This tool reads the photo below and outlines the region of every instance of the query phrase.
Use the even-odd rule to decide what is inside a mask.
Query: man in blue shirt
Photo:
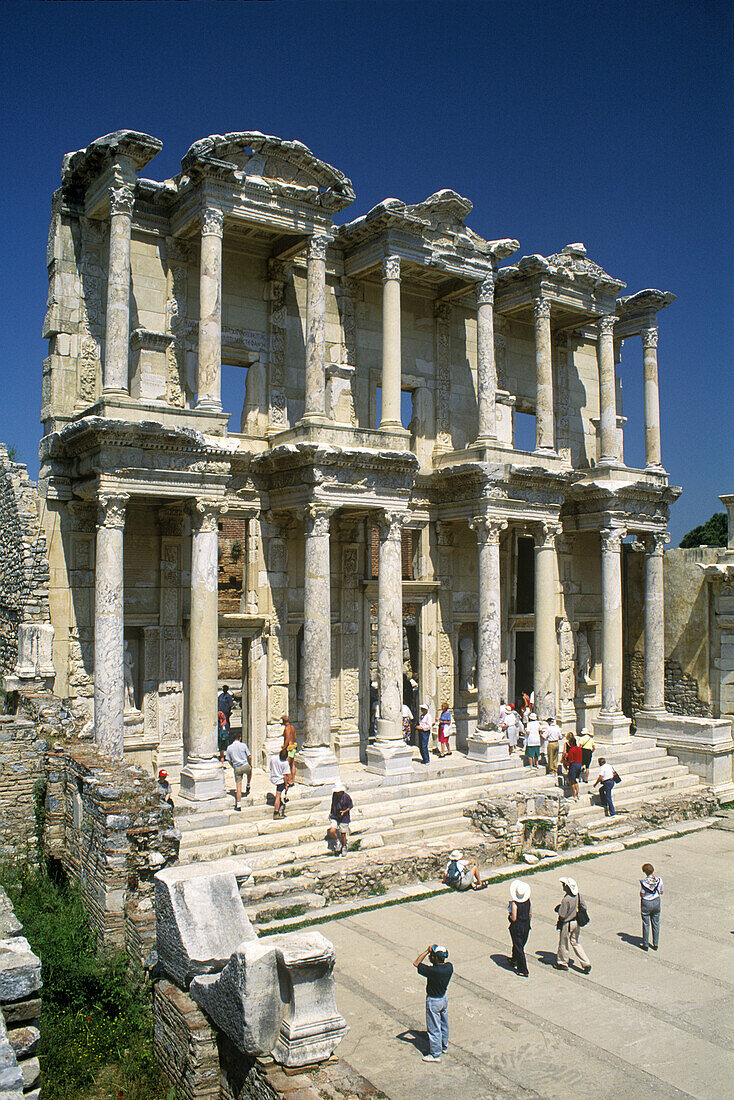
[[[448,961],[448,951],[446,947],[434,944],[427,947],[414,962],[419,974],[427,978],[426,993],[426,1022],[429,1050],[423,1057],[424,1062],[439,1062],[441,1055],[447,1051],[449,1034],[447,989],[453,973],[453,966]],[[429,956],[429,964],[423,961]]]

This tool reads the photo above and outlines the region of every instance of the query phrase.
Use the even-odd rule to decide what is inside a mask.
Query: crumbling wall
[[[4,948],[0,953],[0,1096],[14,1099],[20,1095],[37,1098],[40,1068],[37,1052],[40,1038],[39,1021],[41,1009],[41,961],[31,950],[27,941],[22,935],[22,927],[4,890],[0,887],[0,940]]]
[[[35,723],[21,716],[0,716],[0,859],[7,861],[35,859],[36,849],[36,824],[34,792],[37,783],[42,782],[45,776],[44,755],[48,743],[38,733]]]
[[[664,685],[665,697],[665,708],[668,713],[696,717],[713,717],[713,706],[699,697],[699,683],[672,660],[666,660]],[[640,653],[626,654],[625,665],[625,677],[628,689],[625,710],[633,718],[644,707],[644,655]]]

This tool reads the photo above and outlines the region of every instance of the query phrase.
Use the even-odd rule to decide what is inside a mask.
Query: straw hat
[[[560,881],[570,892],[574,896],[578,894],[578,887],[576,882],[573,878],[567,877],[561,877]]]
[[[512,900],[517,903],[522,903],[528,900],[531,892],[529,884],[520,880],[513,880],[510,885],[510,895]]]
[[[449,858],[453,860],[458,860],[462,858],[462,850],[456,849],[449,852]]]

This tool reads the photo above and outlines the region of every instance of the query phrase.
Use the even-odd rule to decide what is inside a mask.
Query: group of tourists
[[[437,1063],[447,1051],[449,1042],[448,987],[454,972],[447,946],[432,943],[422,951],[413,964],[426,982],[425,1012],[428,1049],[422,1060]],[[589,909],[575,879],[565,876],[560,878],[562,896],[555,908],[558,941],[554,966],[560,971],[569,971],[574,955],[583,974],[590,974],[592,965],[580,941],[580,932],[590,921]],[[516,878],[509,886],[508,919],[511,946],[510,967],[519,977],[528,978],[529,973],[525,951],[531,928],[532,913],[531,886],[525,881]],[[640,881],[640,895],[642,930],[641,950],[659,950],[661,900],[663,895],[663,882],[649,862],[642,865],[643,877]],[[450,853],[443,881],[459,890],[478,889],[475,880],[481,883],[478,870],[457,850]]]
[[[417,744],[421,757],[421,761],[425,766],[430,763],[429,744],[433,727],[436,723],[431,704],[424,703],[420,704],[419,715],[416,720],[409,705],[404,702],[402,708],[402,723],[403,739],[407,745]],[[444,701],[437,724],[437,746],[434,752],[440,757],[452,755],[449,739],[453,726],[453,716],[448,702]]]

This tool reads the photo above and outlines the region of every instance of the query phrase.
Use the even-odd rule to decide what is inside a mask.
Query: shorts
[[[473,869],[468,869],[462,873],[459,881],[455,888],[457,891],[465,891],[471,888],[474,880],[474,876]]]
[[[590,765],[593,755],[593,749],[588,749],[582,748],[582,767],[587,770]]]
[[[348,837],[350,833],[350,828],[349,823],[344,822],[338,823],[334,818],[329,818],[329,826],[337,830],[343,834]]]
[[[536,745],[534,746],[526,746],[526,756],[530,759],[538,760],[540,752],[540,746]]]
[[[283,782],[276,785],[276,792],[283,793],[285,790],[286,786],[285,779]]]
[[[579,763],[570,763],[568,767],[568,774],[569,782],[573,783],[577,782],[582,769],[583,765]]]
[[[288,759],[292,761],[295,757],[297,752],[297,746],[294,745],[288,748]]]
[[[233,766],[233,768],[235,779],[241,779],[245,776],[250,777],[252,769],[250,764],[238,766]]]

